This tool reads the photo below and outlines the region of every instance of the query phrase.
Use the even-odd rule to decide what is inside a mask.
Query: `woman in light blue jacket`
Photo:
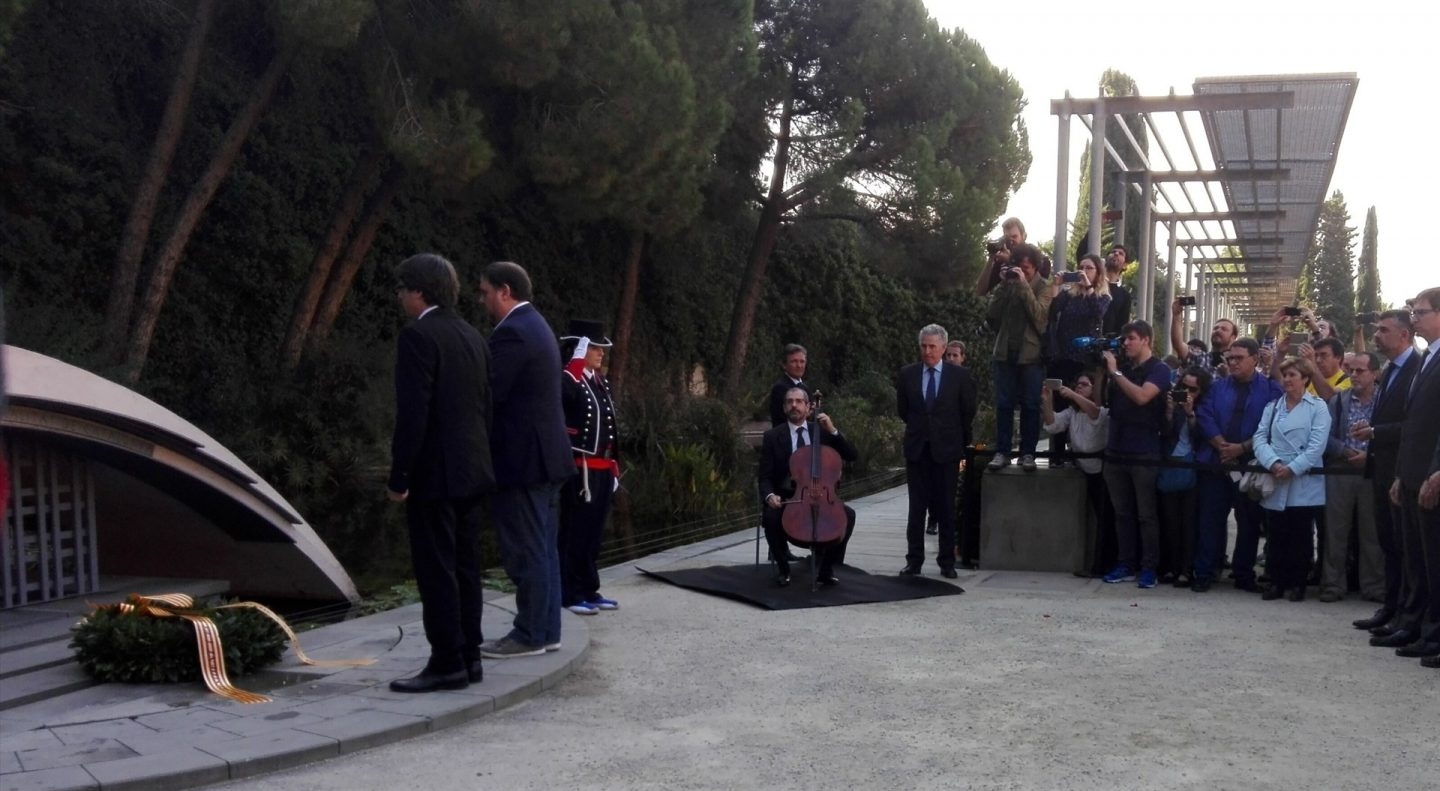
[[[1261,597],[1272,601],[1288,593],[1289,601],[1304,601],[1307,576],[1313,560],[1314,523],[1326,504],[1324,478],[1309,473],[1321,465],[1332,418],[1324,402],[1305,390],[1317,372],[1307,359],[1292,357],[1281,363],[1280,372],[1284,395],[1266,406],[1253,438],[1253,445],[1256,462],[1269,470],[1275,481],[1274,489],[1260,502],[1265,511],[1267,530],[1266,554],[1272,586]]]

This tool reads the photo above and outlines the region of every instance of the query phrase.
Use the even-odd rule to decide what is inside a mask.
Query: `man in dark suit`
[[[524,269],[512,262],[494,262],[484,269],[478,290],[495,327],[488,341],[491,354],[491,386],[494,408],[491,443],[497,489],[492,499],[492,516],[505,570],[516,587],[516,615],[509,635],[481,646],[481,656],[498,659],[537,655],[560,648],[561,585],[557,544],[559,488],[575,471],[562,407],[559,347],[554,333],[531,303],[532,284]]]
[[[795,497],[797,483],[790,473],[790,459],[795,451],[814,442],[807,421],[810,415],[809,393],[802,387],[794,386],[787,391],[783,402],[788,422],[768,430],[763,437],[758,473],[759,494],[763,503],[762,522],[771,553],[777,564],[777,584],[783,587],[790,583],[790,570],[787,555],[787,538],[782,521],[784,510],[791,507],[805,508],[805,504],[785,502]],[[823,585],[830,586],[839,583],[833,572],[835,566],[843,563],[846,547],[854,529],[856,517],[855,511],[847,505],[843,507],[846,517],[846,528],[843,540],[815,549],[806,541],[792,541],[798,546],[812,548],[818,558],[818,580]],[[852,443],[841,434],[829,415],[822,413],[815,417],[821,433],[821,445],[835,449],[845,461],[854,462],[858,457],[858,452]]]
[[[940,325],[930,324],[919,331],[919,348],[921,361],[902,368],[896,378],[897,412],[906,425],[903,441],[909,501],[907,520],[907,553],[902,575],[919,575],[924,561],[925,516],[927,511],[938,516],[939,542],[937,561],[943,577],[955,579],[955,511],[958,465],[971,441],[971,431],[977,404],[975,384],[966,368],[941,361],[949,334]]]
[[[1408,600],[1408,581],[1404,579],[1402,546],[1400,542],[1398,509],[1390,502],[1389,489],[1394,480],[1398,449],[1409,390],[1420,361],[1420,353],[1413,347],[1413,333],[1409,310],[1391,310],[1383,313],[1378,319],[1373,337],[1376,349],[1390,361],[1377,378],[1378,393],[1369,423],[1356,425],[1351,431],[1355,439],[1369,441],[1366,474],[1372,485],[1377,536],[1385,561],[1385,593],[1381,607],[1370,617],[1353,622],[1357,629],[1385,629],[1400,611],[1402,601]]]
[[[1393,633],[1386,645],[1397,645],[1396,654],[1403,657],[1420,657],[1426,667],[1440,668],[1440,359],[1440,287],[1423,290],[1412,303],[1411,314],[1413,329],[1430,344],[1421,359],[1408,393],[1406,415],[1401,429],[1395,480],[1391,488],[1391,501],[1400,508],[1402,539],[1406,577],[1414,579],[1415,607],[1414,629],[1408,643],[1400,644],[1405,634],[1403,629]]]
[[[808,360],[807,350],[799,344],[792,343],[786,345],[782,351],[782,376],[772,386],[768,401],[769,412],[772,426],[779,426],[787,421],[785,403],[786,394],[789,389],[797,386],[801,387],[809,394],[812,390],[803,380],[806,373]]]
[[[478,538],[482,496],[494,486],[489,440],[490,410],[489,351],[480,333],[452,311],[458,295],[458,279],[452,265],[439,255],[423,254],[406,259],[399,267],[397,292],[403,310],[412,321],[399,335],[395,380],[396,418],[387,488],[389,500],[405,503],[413,566],[422,603],[422,619],[432,655],[419,675],[390,682],[393,691],[414,692],[463,688],[482,679],[480,660],[482,596]]]

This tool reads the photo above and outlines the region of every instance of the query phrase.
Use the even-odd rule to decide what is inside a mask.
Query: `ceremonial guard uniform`
[[[612,345],[599,321],[571,320],[570,332],[559,340],[572,354],[561,375],[563,406],[578,475],[567,482],[562,489],[559,543],[562,585],[561,606],[583,615],[619,608],[617,603],[600,595],[597,565],[604,526],[619,479],[616,413],[609,386],[598,370],[604,351]]]

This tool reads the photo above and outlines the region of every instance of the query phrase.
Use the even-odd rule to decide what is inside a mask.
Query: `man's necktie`
[[[933,367],[926,370],[929,376],[925,394],[927,409],[933,409],[937,395],[937,380],[936,371]]]
[[[796,429],[796,449],[798,449],[807,446],[806,435],[806,429],[803,424]]]

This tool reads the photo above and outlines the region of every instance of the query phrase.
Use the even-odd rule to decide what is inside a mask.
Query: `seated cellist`
[[[783,404],[787,421],[768,430],[763,437],[758,472],[759,491],[763,505],[762,523],[772,557],[777,559],[777,584],[783,587],[790,583],[790,570],[787,555],[787,541],[801,547],[809,547],[809,543],[788,539],[781,522],[784,509],[789,507],[802,508],[807,506],[787,502],[794,498],[797,487],[790,469],[790,458],[797,448],[811,444],[809,417],[811,410],[808,392],[799,386],[786,391]],[[835,585],[838,581],[833,572],[836,565],[843,563],[846,547],[855,525],[855,510],[845,505],[846,526],[843,540],[813,548],[818,561],[818,578],[821,585]],[[833,448],[846,461],[855,461],[859,455],[853,444],[839,432],[830,416],[821,412],[816,418],[823,445]]]

